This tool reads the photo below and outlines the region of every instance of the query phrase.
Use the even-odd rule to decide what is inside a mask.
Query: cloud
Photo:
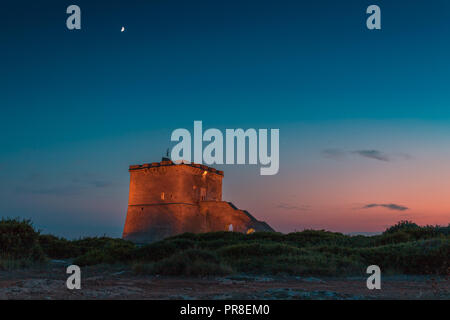
[[[367,209],[371,208],[382,207],[392,210],[398,211],[402,211],[409,210],[409,208],[401,205],[395,204],[379,204],[371,203],[373,204],[368,204],[363,207],[363,209]]]
[[[358,155],[359,155],[363,157],[377,160],[382,161],[390,161],[390,157],[386,154],[380,151],[376,150],[358,150],[351,152]]]
[[[347,155],[355,155],[370,159],[387,162],[396,159],[408,160],[412,158],[409,154],[404,153],[390,154],[385,153],[379,150],[373,149],[364,149],[351,151],[347,151],[340,149],[332,148],[322,150],[321,154],[326,158],[338,160],[343,158]]]

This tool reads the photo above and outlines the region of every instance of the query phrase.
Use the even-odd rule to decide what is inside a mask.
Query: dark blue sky
[[[233,1],[160,1],[10,1],[2,4],[0,12],[0,106],[1,110],[0,161],[0,214],[31,217],[43,230],[70,236],[92,233],[120,235],[127,203],[128,164],[158,160],[169,144],[170,132],[179,127],[191,128],[194,120],[203,120],[205,127],[230,128],[281,128],[281,176],[266,179],[267,189],[290,189],[288,169],[300,174],[311,169],[303,162],[321,163],[324,148],[378,149],[410,154],[422,147],[410,145],[413,138],[427,142],[450,137],[446,129],[450,121],[448,79],[450,68],[450,3],[446,1]],[[258,170],[226,167],[225,196],[235,199],[252,212],[287,231],[296,217],[279,221],[271,219],[271,212],[257,213],[259,207],[247,198],[239,198],[240,192],[227,181],[244,175],[252,188]],[[365,27],[366,7],[371,4],[380,5],[382,14],[382,30],[370,31]],[[65,26],[67,6],[71,4],[80,5],[82,13],[82,30],[70,32]],[[321,225],[320,221],[305,225],[299,217],[296,228]]]

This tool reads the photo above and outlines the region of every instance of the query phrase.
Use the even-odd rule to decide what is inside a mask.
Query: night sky
[[[169,135],[177,128],[193,129],[193,120],[203,120],[203,128],[280,128],[280,172],[274,176],[259,176],[259,165],[223,165],[215,167],[225,171],[224,198],[283,232],[313,228],[344,232],[378,232],[400,220],[411,220],[420,224],[448,224],[450,220],[450,4],[447,0],[419,1],[263,1],[234,0],[174,1],[2,1],[0,12],[0,129],[0,216],[30,218],[41,231],[71,238],[89,235],[120,236],[125,219],[128,197],[129,165],[158,161],[172,145]],[[382,30],[366,29],[366,7],[376,3],[381,9]],[[68,30],[66,8],[73,3],[81,7],[82,30]]]

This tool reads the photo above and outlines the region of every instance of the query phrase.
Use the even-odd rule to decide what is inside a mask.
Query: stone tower
[[[264,222],[258,221],[246,211],[239,210],[231,203],[222,201],[222,186],[223,172],[207,166],[193,163],[187,164],[175,164],[168,159],[164,158],[161,162],[141,165],[133,165],[129,167],[130,177],[130,184],[128,210],[123,235],[124,239],[139,243],[147,243],[185,232],[191,232],[196,233],[218,231],[228,231],[231,227],[233,231],[247,232],[251,229],[258,231],[273,231],[273,229]]]

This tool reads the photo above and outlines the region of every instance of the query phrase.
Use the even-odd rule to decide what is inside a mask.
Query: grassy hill
[[[374,236],[352,236],[320,230],[309,230],[286,234],[266,232],[259,232],[248,235],[234,232],[221,232],[197,234],[187,233],[175,236],[149,245],[139,246],[124,240],[104,237],[86,238],[71,241],[51,235],[43,235],[36,231],[30,220],[2,219],[0,223],[0,269],[6,269],[23,267],[46,263],[47,259],[73,259],[73,263],[81,266],[101,264],[125,264],[139,274],[149,274],[195,276],[221,275],[239,273],[277,275],[275,274],[330,276],[365,275],[367,266],[374,264],[379,266],[384,273],[401,274],[450,274],[450,226],[419,226],[411,222],[403,221],[387,229],[383,234]]]

